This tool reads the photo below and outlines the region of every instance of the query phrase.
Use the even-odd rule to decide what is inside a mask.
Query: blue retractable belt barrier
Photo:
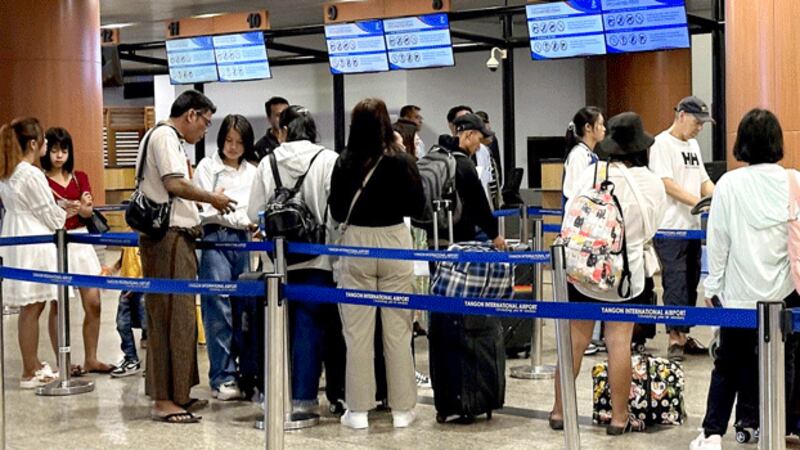
[[[655,237],[657,239],[682,240],[702,240],[706,239],[706,232],[702,230],[658,230]]]
[[[545,208],[529,207],[528,212],[529,216],[562,216],[563,211],[559,209],[549,209]],[[520,216],[520,209],[505,209],[503,210],[498,210],[493,212],[494,217],[499,217]]]
[[[36,244],[41,244],[46,243],[55,244],[55,239],[54,235],[41,235],[37,236],[26,236],[8,237],[4,237],[0,238],[0,247],[7,246],[29,245]]]
[[[319,255],[332,255],[344,257],[353,257],[386,259],[447,262],[502,263],[527,264],[542,264],[550,262],[550,253],[545,251],[539,252],[465,252],[422,250],[411,250],[339,246],[316,244],[306,244],[287,242],[287,253]]]
[[[720,308],[689,308],[646,305],[620,305],[609,302],[604,304],[547,302],[473,298],[455,298],[436,296],[337,289],[306,285],[296,285],[288,284],[283,292],[290,301],[309,301],[319,303],[344,303],[367,306],[399,308],[458,314],[504,316],[508,317],[619,321],[642,323],[663,323],[676,326],[691,325],[721,326],[737,328],[756,328],[756,310]]]
[[[238,296],[264,296],[264,283],[255,281],[228,282],[193,280],[145,279],[67,274],[42,271],[35,271],[6,267],[0,267],[0,278],[38,283],[64,285],[76,287],[86,287],[150,293],[173,294],[227,295]]]
[[[68,242],[98,245],[125,246],[133,247],[138,245],[138,234],[134,233],[106,233],[101,235],[81,233],[70,233],[68,236]],[[199,249],[212,249],[242,251],[263,251],[270,252],[274,250],[274,243],[270,241],[266,242],[227,242],[197,241],[195,246]]]

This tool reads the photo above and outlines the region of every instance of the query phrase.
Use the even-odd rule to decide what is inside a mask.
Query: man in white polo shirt
[[[695,138],[708,122],[714,122],[705,103],[697,97],[692,96],[682,99],[676,108],[675,119],[671,127],[657,136],[650,153],[650,168],[664,183],[667,196],[667,209],[659,229],[697,230],[701,228],[701,218],[691,214],[691,210],[702,198],[712,194],[715,186],[705,170],[699,145]],[[677,240],[655,239],[654,244],[662,264],[663,304],[673,306],[695,306],[700,275],[701,244],[700,240]],[[703,348],[693,339],[688,337],[689,327],[668,327],[669,339],[668,355],[671,360],[683,361],[684,352],[691,354]]]

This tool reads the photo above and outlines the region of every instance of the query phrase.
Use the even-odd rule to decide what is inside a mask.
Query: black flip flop
[[[188,412],[191,413],[199,411],[208,406],[209,403],[208,400],[202,399],[194,399],[194,398],[185,404],[179,406],[184,409]]]
[[[187,412],[181,412],[162,415],[151,413],[151,419],[157,422],[160,422],[172,424],[179,424],[198,423],[203,417],[195,415],[190,412],[186,411]]]

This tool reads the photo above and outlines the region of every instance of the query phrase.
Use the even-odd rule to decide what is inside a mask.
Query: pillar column
[[[654,135],[666,129],[672,124],[674,117],[674,109],[681,99],[692,94],[691,65],[691,49],[655,52],[636,53],[608,56],[606,60],[607,88],[607,113],[609,117],[627,111],[637,112],[642,118],[645,129]]]
[[[100,19],[100,0],[33,0],[29,1],[0,1],[0,97],[2,104],[0,110],[0,123],[6,123],[17,116],[33,116],[38,118],[44,127],[59,126],[66,128],[73,137],[77,169],[85,171],[89,176],[96,204],[105,204],[103,172],[101,59],[99,35]]]
[[[726,68],[728,151],[728,169],[740,166],[732,157],[732,149],[740,120],[749,110],[758,107],[772,110],[780,120],[784,133],[784,166],[797,168],[800,163],[800,99],[800,43],[797,38],[796,18],[800,16],[800,3],[796,0],[768,0],[750,1],[726,0]]]

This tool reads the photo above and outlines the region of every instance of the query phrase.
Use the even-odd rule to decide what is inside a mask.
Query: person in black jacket
[[[329,202],[332,219],[347,225],[341,240],[343,245],[352,246],[409,249],[413,247],[410,229],[404,224],[404,217],[418,217],[422,212],[425,202],[420,176],[413,157],[396,144],[386,104],[380,99],[364,99],[353,110],[347,147],[333,169]],[[368,428],[367,412],[375,406],[376,385],[373,362],[375,329],[377,312],[375,307],[339,304],[347,350],[346,365],[345,398],[348,409],[341,418],[341,424],[354,429]],[[416,384],[411,348],[413,312],[405,309],[381,308],[380,315],[388,391],[388,403],[392,410],[394,428],[408,427],[415,420]],[[410,293],[413,289],[414,277],[412,261],[343,257],[337,281],[340,288],[373,291]]]
[[[496,247],[501,250],[505,249],[506,245],[505,239],[498,231],[497,221],[494,217],[476,170],[475,164],[470,158],[479,148],[482,142],[494,135],[485,125],[481,118],[471,113],[456,117],[453,123],[456,136],[441,135],[439,139],[439,145],[451,151],[456,158],[456,189],[462,202],[462,212],[460,220],[454,224],[453,233],[455,242],[475,240],[479,230],[486,234]]]

